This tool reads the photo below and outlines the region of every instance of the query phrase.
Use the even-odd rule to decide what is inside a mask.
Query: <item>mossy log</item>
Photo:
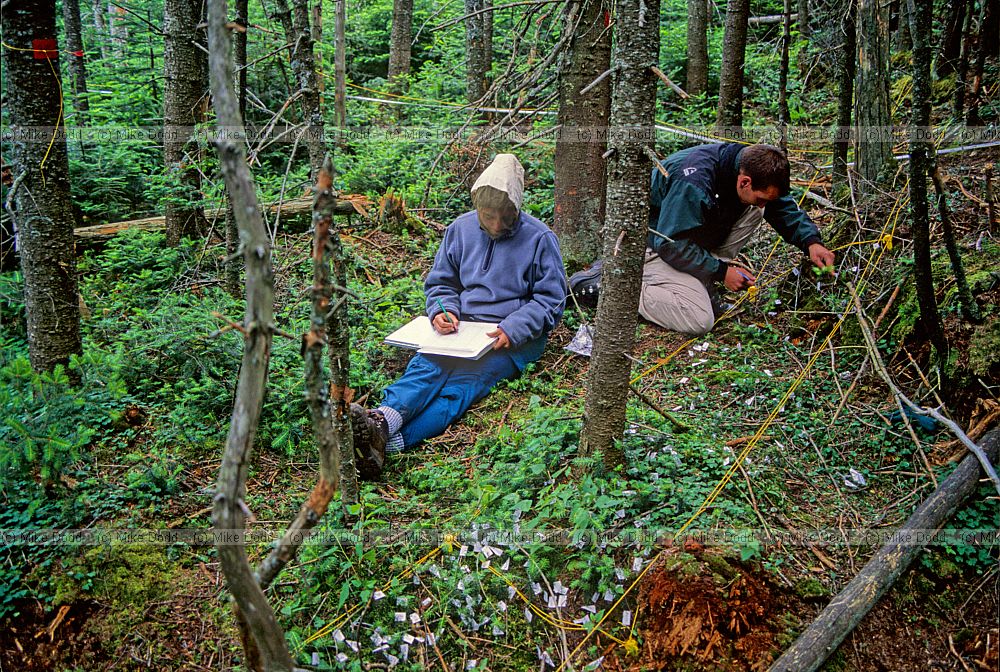
[[[976,457],[970,453],[959,465],[917,509],[887,544],[883,546],[855,577],[829,604],[811,625],[771,667],[769,672],[813,672],[819,668],[918,555],[928,540],[925,531],[939,529],[976,489],[981,475],[981,467]],[[993,428],[980,445],[992,463],[996,463],[1000,441],[1000,428]]]

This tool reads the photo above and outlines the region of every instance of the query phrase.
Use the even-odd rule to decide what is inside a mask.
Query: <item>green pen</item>
[[[451,323],[455,331],[459,330],[458,329],[458,325],[452,318],[443,305],[443,304],[439,297],[438,299],[436,299],[438,307],[445,316],[447,320]]]

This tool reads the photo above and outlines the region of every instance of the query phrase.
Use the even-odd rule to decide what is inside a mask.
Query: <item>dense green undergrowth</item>
[[[857,527],[905,514],[897,505],[925,480],[912,442],[901,426],[887,425],[876,408],[858,407],[831,423],[831,412],[864,354],[848,343],[840,344],[834,367],[818,366],[787,396],[817,342],[793,338],[769,317],[789,304],[788,285],[747,308],[747,315],[680,351],[670,364],[645,378],[640,385],[693,429],[678,433],[658,413],[634,401],[628,409],[627,468],[610,474],[576,453],[583,395],[578,361],[557,355],[557,346],[521,378],[504,384],[462,422],[463,435],[394,457],[383,481],[363,486],[363,520],[347,527],[337,506],[330,509],[315,543],[308,543],[272,594],[300,659],[339,668],[355,642],[371,660],[402,660],[431,634],[445,659],[525,670],[553,652],[555,626],[590,629],[606,615],[602,630],[625,637],[622,612],[639,609],[633,593],[609,613],[649,562],[728,473],[732,482],[687,531],[731,533],[730,552],[777,575],[788,572],[791,549],[770,548],[760,540],[761,516],[804,530],[823,530],[844,515]],[[74,388],[63,372],[35,375],[27,365],[18,274],[3,275],[4,349],[0,363],[5,422],[1,428],[4,528],[163,527],[179,513],[208,505],[211,484],[191,478],[196,464],[216,465],[224,442],[242,343],[227,320],[239,321],[242,308],[217,283],[219,250],[192,243],[165,250],[161,234],[125,233],[82,260],[81,294],[91,314],[84,322],[85,354],[70,364],[83,380]],[[369,232],[354,229],[346,239],[354,262],[349,283],[361,298],[351,306],[352,382],[360,394],[377,393],[398,374],[406,359],[380,339],[423,306],[419,274],[436,246],[434,234],[402,235],[391,247],[364,245]],[[168,559],[179,569],[213,561],[213,548],[177,546],[137,549],[14,547],[3,570],[0,607],[9,615],[27,595],[57,604],[90,597],[114,603],[131,599],[120,572],[149,573]],[[261,520],[290,520],[315,476],[315,454],[302,396],[302,366],[297,340],[278,338],[276,342],[247,503]],[[276,313],[281,331],[296,335],[306,328],[309,261],[305,236],[280,236],[275,249]],[[984,571],[996,560],[988,547],[939,548],[924,561],[932,572]],[[968,529],[996,529],[998,513],[984,498],[958,514],[955,525]],[[773,409],[780,409],[765,438],[734,475],[729,472],[745,441]],[[641,355],[652,362],[675,349],[665,343]],[[824,300],[836,305],[846,299],[834,286]],[[399,253],[411,255],[412,268],[399,271]],[[325,626],[332,632],[310,643],[305,640]],[[149,586],[154,595],[167,597],[166,587]]]

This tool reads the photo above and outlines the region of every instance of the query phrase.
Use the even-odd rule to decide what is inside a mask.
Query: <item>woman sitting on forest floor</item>
[[[358,468],[362,478],[376,478],[381,471],[386,453],[398,452],[442,433],[450,424],[462,416],[471,405],[486,396],[499,381],[519,375],[526,365],[541,357],[549,332],[557,325],[565,305],[566,287],[562,260],[556,236],[544,223],[521,210],[525,178],[520,162],[513,154],[499,154],[474,183],[471,192],[474,209],[450,223],[425,282],[426,311],[436,332],[447,335],[460,327],[459,320],[498,323],[497,329],[487,335],[497,338],[492,350],[477,360],[418,353],[414,355],[402,377],[386,389],[382,405],[371,411],[352,403],[351,414]]]

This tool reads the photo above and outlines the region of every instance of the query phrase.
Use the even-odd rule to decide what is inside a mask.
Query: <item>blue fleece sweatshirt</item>
[[[425,281],[426,311],[431,320],[440,312],[437,301],[441,301],[446,310],[467,321],[497,322],[511,341],[510,353],[519,369],[540,356],[547,335],[558,323],[565,305],[566,291],[564,270],[556,236],[544,223],[522,211],[512,229],[494,241],[481,229],[476,212],[472,211],[459,216],[447,229],[431,270]]]

